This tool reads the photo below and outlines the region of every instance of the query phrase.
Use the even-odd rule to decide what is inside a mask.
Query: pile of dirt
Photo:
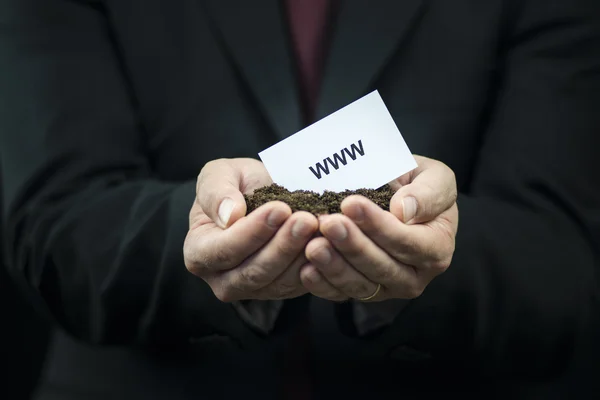
[[[385,210],[389,210],[389,204],[394,192],[390,186],[386,185],[378,189],[366,189],[348,190],[341,192],[336,192],[326,191],[322,194],[310,191],[299,190],[291,192],[276,183],[268,186],[255,190],[253,194],[244,196],[246,201],[248,213],[268,202],[278,200],[284,202],[289,205],[293,212],[300,211],[306,211],[318,216],[318,215],[340,213],[340,204],[347,197],[351,195],[361,195],[371,200]]]

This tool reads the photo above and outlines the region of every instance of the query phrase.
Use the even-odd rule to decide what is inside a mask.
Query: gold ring
[[[360,298],[357,300],[364,302],[364,301],[368,301],[373,299],[377,296],[381,289],[381,284],[378,284],[378,285],[375,291],[372,295],[368,296],[369,297]]]

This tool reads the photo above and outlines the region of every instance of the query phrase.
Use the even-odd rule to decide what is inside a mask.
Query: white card
[[[274,182],[290,190],[309,190],[321,193],[325,190],[337,192],[362,188],[378,188],[417,167],[416,162],[378,92],[374,91],[258,154]]]

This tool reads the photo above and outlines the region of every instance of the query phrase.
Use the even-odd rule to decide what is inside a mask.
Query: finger
[[[398,220],[395,216],[381,208],[363,196],[350,196],[343,201],[341,205],[342,212],[352,220],[368,238],[385,251],[393,258],[402,263],[418,267],[430,267],[442,262],[453,252],[452,246],[455,237],[445,229],[435,229],[428,225],[407,225]]]
[[[377,290],[377,284],[371,281],[353,267],[334,249],[326,238],[321,237],[311,240],[306,247],[306,252],[307,258],[318,270],[325,279],[334,287],[348,297],[358,299],[369,297]],[[383,297],[378,296],[381,300]]]
[[[457,190],[454,172],[444,164],[438,161],[422,157],[416,156],[419,166],[409,174],[413,177],[411,182],[402,186],[391,199],[389,211],[402,221],[409,224],[415,224],[430,221],[449,208],[457,201]]]
[[[280,300],[294,298],[304,294],[308,291],[306,289],[302,284],[300,277],[300,271],[302,267],[308,263],[308,262],[303,253],[301,251],[300,253],[290,266],[283,271],[275,280],[265,287],[257,291],[254,298],[260,300]]]
[[[243,195],[246,191],[272,183],[270,177],[263,165],[259,161],[251,159],[220,159],[208,162],[200,172],[197,183],[197,200],[203,211],[221,228],[227,228],[240,218],[246,214],[246,205]]]
[[[291,215],[291,210],[288,205],[282,202],[269,202],[239,220],[228,229],[223,230],[213,225],[204,225],[196,228],[191,239],[194,243],[185,247],[186,251],[185,257],[191,265],[187,268],[192,272],[200,276],[233,268],[237,266],[266,244]]]
[[[304,287],[315,296],[331,301],[342,302],[348,300],[348,296],[344,295],[341,291],[331,285],[321,274],[316,267],[310,264],[307,264],[301,268],[300,275],[301,280]]]
[[[305,212],[296,212],[288,219],[268,243],[237,267],[223,273],[222,279],[234,288],[242,292],[256,291],[269,285],[293,263],[303,252],[305,245],[318,228],[318,221],[312,214]]]
[[[404,286],[411,287],[417,284],[417,278],[414,268],[400,263],[366,236],[348,217],[339,214],[320,216],[320,230],[324,237],[328,239],[334,247],[349,263],[366,277],[373,282],[381,284],[386,288]]]

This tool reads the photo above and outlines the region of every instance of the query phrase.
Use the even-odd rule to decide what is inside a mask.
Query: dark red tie
[[[320,87],[325,57],[328,49],[328,30],[330,25],[332,8],[332,0],[286,0],[286,7],[290,30],[292,43],[296,58],[299,84],[304,110],[305,122],[310,123],[314,118],[316,104]]]

